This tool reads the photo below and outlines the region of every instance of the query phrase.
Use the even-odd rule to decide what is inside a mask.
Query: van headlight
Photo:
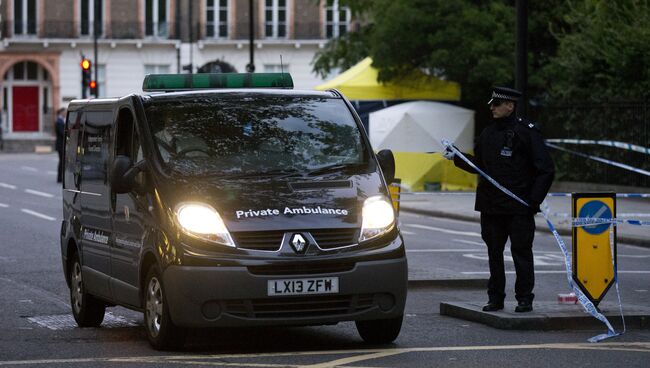
[[[362,242],[379,236],[391,230],[395,223],[395,216],[392,204],[383,196],[374,196],[366,199],[363,206],[362,213],[362,227],[359,242]]]
[[[234,241],[217,211],[209,205],[201,203],[182,203],[176,207],[176,214],[177,220],[183,231],[189,235],[228,246],[235,247]]]

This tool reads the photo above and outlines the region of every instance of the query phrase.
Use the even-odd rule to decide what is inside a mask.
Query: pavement
[[[585,312],[580,304],[561,304],[549,301],[534,301],[534,311],[527,313],[514,313],[515,303],[506,303],[504,310],[496,312],[483,312],[481,309],[485,302],[440,302],[440,314],[452,317],[484,324],[496,328],[510,330],[556,330],[601,329],[605,328],[604,324]],[[400,201],[400,211],[429,216],[476,222],[480,222],[480,214],[474,210],[475,193],[434,192],[412,193],[402,193]],[[572,232],[569,218],[571,211],[571,197],[548,197],[547,201],[552,215],[550,219],[561,235],[570,236]],[[409,287],[466,287],[485,288],[488,284],[486,279],[451,279],[431,273],[429,279],[409,280]],[[617,227],[617,242],[650,248],[650,227],[624,224]],[[650,216],[650,199],[632,198],[617,198],[617,216],[629,214],[631,218],[646,220],[643,215]],[[629,329],[650,329],[650,307],[646,306],[631,305],[623,303],[626,326]],[[618,332],[622,329],[620,314],[618,305],[610,304],[603,304],[598,307]],[[539,213],[536,217],[537,231],[551,232],[543,216]]]

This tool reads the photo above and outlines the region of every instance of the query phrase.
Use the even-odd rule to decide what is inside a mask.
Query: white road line
[[[0,208],[8,208],[9,206],[9,205],[2,203],[0,203]]]
[[[416,228],[423,229],[440,232],[450,234],[456,235],[460,235],[476,237],[481,237],[480,233],[453,230],[442,228],[424,225],[416,224],[405,224],[405,226]]]
[[[370,349],[311,351],[305,351],[270,353],[244,354],[219,354],[144,356],[73,358],[61,358],[22,360],[0,360],[0,366],[20,365],[24,366],[45,365],[58,365],[88,363],[124,363],[151,363],[161,365],[172,362],[178,364],[190,364],[222,366],[257,367],[278,367],[278,365],[270,363],[240,362],[233,363],[222,361],[226,359],[243,359],[306,356],[323,357],[342,354],[359,355],[327,362],[307,365],[283,365],[291,367],[311,368],[318,367],[334,367],[333,363],[355,363],[378,358],[400,354],[419,353],[452,352],[475,351],[542,350],[586,350],[607,352],[621,351],[647,353],[650,348],[650,342],[602,342],[597,344],[589,343],[554,343],[507,345],[447,346],[405,348]]]
[[[403,234],[410,235],[417,235],[416,233],[404,230],[401,230],[402,235]]]
[[[410,250],[406,250],[407,253],[411,252],[412,253],[425,253],[444,252],[471,252],[476,253],[476,252],[481,250],[476,249],[412,249]]]
[[[28,209],[23,209],[25,208],[21,209],[21,212],[29,214],[36,217],[51,221],[55,221],[56,219],[56,218],[45,215],[38,212],[33,211]]]
[[[54,197],[54,195],[36,190],[28,189],[23,190],[27,193],[43,197],[50,198]]]
[[[481,242],[478,242],[461,239],[453,239],[451,240],[457,242],[462,243],[474,245],[485,246],[485,244]]]
[[[11,189],[15,190],[17,186],[1,182],[0,183],[0,187],[7,188],[7,189]]]
[[[566,273],[566,270],[536,270],[534,274],[562,274]],[[618,270],[618,273],[631,274],[650,274],[650,270],[647,271],[643,270],[634,270],[626,271]],[[471,275],[476,275],[489,274],[489,271],[464,271],[466,272],[461,272],[462,274]],[[506,271],[505,274],[516,274],[516,271]]]
[[[34,172],[38,172],[38,169],[33,167],[27,166],[23,166],[20,168],[26,171]]]

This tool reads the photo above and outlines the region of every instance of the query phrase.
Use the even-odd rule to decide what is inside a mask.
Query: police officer
[[[488,286],[488,303],[483,307],[483,311],[497,311],[504,308],[505,291],[504,248],[509,237],[511,244],[511,250],[516,272],[515,295],[518,302],[514,312],[530,312],[533,308],[534,267],[532,250],[535,228],[534,215],[540,210],[539,206],[546,196],[554,177],[554,166],[538,127],[533,123],[521,118],[517,118],[515,113],[516,103],[522,93],[513,89],[501,87],[494,87],[489,103],[494,121],[482,131],[475,148],[475,156],[465,155],[472,163],[528,204],[527,207],[511,197],[479,175],[475,206],[475,210],[481,212],[481,235],[488,248],[490,275]],[[453,159],[456,166],[472,173],[478,173],[448,147],[443,154],[447,159]]]

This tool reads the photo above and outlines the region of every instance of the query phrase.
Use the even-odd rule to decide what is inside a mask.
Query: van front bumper
[[[163,271],[163,281],[168,305],[172,320],[176,325],[186,327],[289,325],[308,325],[333,324],[341,321],[385,319],[403,316],[407,291],[407,275],[408,271],[406,258],[403,254],[396,258],[375,260],[356,260],[349,269],[335,272],[304,274],[261,274],[247,266],[229,266],[225,267],[169,266]],[[327,294],[292,296],[268,296],[268,281],[320,277],[338,277],[339,292],[335,294]],[[350,262],[349,257],[341,258],[341,263]],[[393,243],[397,242],[402,243],[399,236]]]

